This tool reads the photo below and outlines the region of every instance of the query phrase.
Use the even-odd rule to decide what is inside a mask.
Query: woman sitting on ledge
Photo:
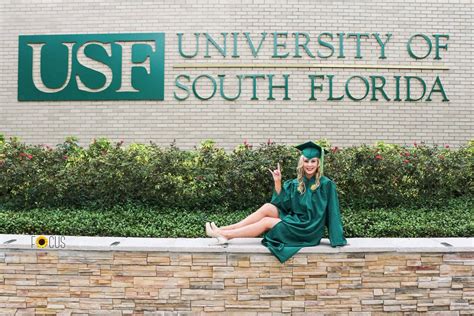
[[[242,237],[257,237],[264,233],[262,243],[283,263],[299,251],[302,247],[315,246],[319,244],[324,232],[327,226],[331,247],[343,246],[347,244],[343,231],[336,188],[336,184],[330,179],[322,175],[325,149],[312,142],[307,142],[296,147],[302,152],[297,167],[297,178],[286,181],[281,186],[281,171],[279,163],[276,170],[269,170],[272,174],[274,181],[274,189],[271,202],[265,204],[256,211],[240,222],[228,226],[218,227],[213,223],[206,223],[206,232],[208,236],[218,238],[218,244],[225,244],[230,239]]]

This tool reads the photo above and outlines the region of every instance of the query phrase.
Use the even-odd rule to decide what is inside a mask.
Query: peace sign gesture
[[[277,169],[272,171],[272,170],[268,168],[268,169],[271,173],[275,182],[281,182],[281,170],[279,162],[277,165]]]

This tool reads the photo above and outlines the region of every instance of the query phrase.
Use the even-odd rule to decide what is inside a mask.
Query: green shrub
[[[278,162],[281,166],[283,179],[290,179],[295,177],[298,155],[298,150],[291,147],[281,145],[277,145],[269,141],[255,150],[247,144],[238,146],[230,155],[230,163],[225,191],[227,191],[226,200],[230,209],[245,209],[251,207],[257,207],[269,201],[273,188],[273,182],[272,177],[268,169],[276,169]]]
[[[282,165],[283,180],[294,178],[299,153],[294,147],[275,144],[270,141],[255,148],[247,143],[238,146],[231,152],[227,153],[212,141],[203,141],[195,150],[181,151],[173,144],[165,149],[154,144],[132,144],[125,148],[122,142],[114,144],[105,138],[96,139],[86,148],[79,146],[76,138],[70,137],[54,148],[42,145],[25,145],[16,138],[6,140],[2,137],[0,141],[0,205],[11,208],[25,209],[39,207],[101,207],[105,208],[132,203],[162,208],[197,209],[228,209],[239,210],[257,207],[270,200],[273,182],[268,168],[275,168],[278,162]],[[342,208],[362,208],[407,206],[428,207],[442,205],[446,199],[473,196],[474,154],[474,142],[470,141],[468,146],[456,149],[422,144],[411,146],[392,145],[380,142],[372,146],[365,145],[342,148],[333,147],[330,154],[326,155],[324,173],[337,183]],[[328,140],[319,140],[329,148]]]
[[[399,205],[437,205],[447,198],[473,194],[474,158],[471,145],[454,150],[448,147],[428,146],[423,144],[410,147],[391,145],[380,142],[373,146],[365,145],[343,149],[329,156],[327,162],[327,175],[336,181],[340,190],[341,198],[347,206],[374,207],[391,207]]]
[[[219,226],[227,225],[240,221],[251,213],[255,209],[239,210],[218,209],[214,211],[202,210],[174,209],[167,209],[134,204],[123,204],[106,209],[100,208],[56,208],[25,210],[10,210],[0,209],[0,234],[35,234],[97,236],[145,237],[175,238],[180,237],[192,238],[197,237],[205,237],[204,226],[205,221],[215,221]],[[470,237],[474,235],[474,199],[458,198],[445,201],[443,205],[437,208],[429,208],[357,209],[346,208],[342,210],[343,225],[346,238],[362,237],[367,238],[400,237]],[[326,230],[324,238],[328,237]]]
[[[3,143],[0,149],[0,203],[22,208],[29,208],[44,205],[56,204],[61,201],[61,187],[58,181],[65,166],[62,150],[58,148],[55,150],[50,147],[41,145],[29,146],[19,142],[18,138],[11,138],[10,141]]]

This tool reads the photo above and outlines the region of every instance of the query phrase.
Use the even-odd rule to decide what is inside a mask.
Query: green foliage
[[[256,207],[263,204],[269,200],[273,187],[273,182],[272,177],[268,169],[276,169],[278,162],[281,166],[283,179],[290,179],[296,175],[296,170],[298,155],[298,150],[293,148],[268,142],[255,149],[248,145],[242,145],[237,147],[230,155],[230,160],[229,171],[227,176],[226,195],[227,205],[233,209],[240,209],[252,207]]]
[[[241,210],[236,211],[225,209],[210,211],[179,209],[166,209],[135,204],[116,205],[108,209],[96,208],[57,208],[25,210],[10,210],[0,209],[0,234],[38,234],[97,236],[150,237],[171,238],[184,237],[188,238],[205,237],[204,225],[205,221],[214,221],[220,226],[227,225],[240,221],[251,213],[255,209]],[[416,209],[412,208],[376,209],[342,209],[342,215],[343,225],[346,238],[364,237],[380,238],[385,237],[470,237],[474,235],[474,199],[458,198],[445,201],[444,205],[438,208],[428,208]],[[327,231],[323,238],[328,238]]]
[[[389,209],[384,208],[355,210],[353,209],[344,209],[342,213],[345,235],[351,237],[379,238],[384,237],[399,237],[404,238],[411,237],[415,238],[422,237],[472,237],[474,234],[474,199],[463,197],[446,200],[437,207],[407,208],[401,207]]]
[[[173,144],[165,148],[153,144],[132,144],[125,148],[122,141],[115,144],[104,138],[95,139],[87,148],[79,147],[77,138],[69,137],[62,143],[53,148],[46,145],[27,145],[14,138],[7,140],[0,136],[0,205],[10,208],[24,209],[43,207],[97,207],[108,208],[132,203],[167,209],[174,208],[190,210],[215,210],[224,209],[239,210],[257,207],[270,200],[273,183],[268,168],[276,168],[277,162],[282,166],[283,180],[295,178],[299,153],[294,147],[275,144],[270,141],[255,148],[246,142],[228,153],[210,140],[203,141],[195,150],[182,151]],[[355,209],[406,207],[433,207],[442,205],[446,199],[461,197],[472,198],[474,189],[474,142],[470,141],[468,146],[456,149],[418,144],[411,146],[401,146],[379,142],[373,146],[363,145],[340,149],[336,147],[330,149],[331,153],[325,156],[325,174],[336,182],[342,207]],[[329,142],[324,139],[317,142],[330,148]]]
[[[468,148],[462,147],[454,151],[448,147],[428,146],[423,144],[410,147],[395,145],[388,145],[380,142],[373,146],[365,145],[338,150],[328,157],[326,161],[325,173],[336,182],[340,191],[340,198],[345,206],[364,207],[392,207],[400,205],[417,206],[431,206],[438,205],[448,198],[462,196],[473,196],[474,161],[474,153]]]

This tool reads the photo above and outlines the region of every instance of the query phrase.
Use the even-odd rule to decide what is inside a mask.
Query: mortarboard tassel
[[[320,164],[321,162],[320,170],[321,170],[320,174],[322,177],[323,173],[324,159],[324,151],[323,147],[321,151],[321,155]]]

